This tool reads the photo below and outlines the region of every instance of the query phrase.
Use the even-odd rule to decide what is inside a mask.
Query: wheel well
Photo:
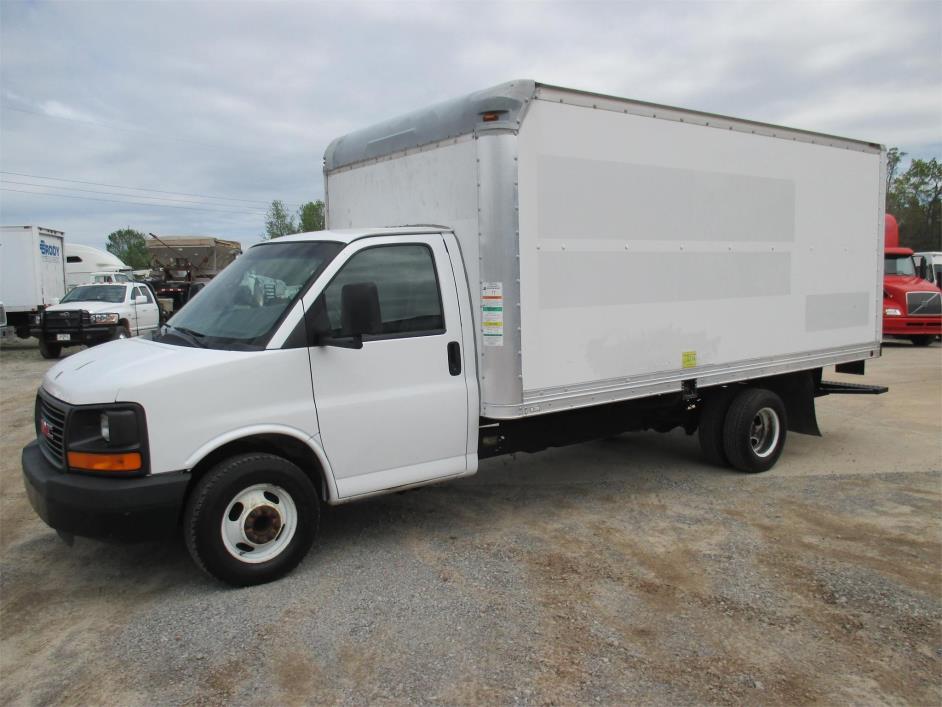
[[[188,493],[206,472],[224,459],[240,454],[259,452],[268,453],[283,457],[295,464],[310,477],[321,499],[327,503],[328,495],[324,471],[316,455],[309,446],[297,439],[287,435],[277,434],[262,434],[238,439],[228,443],[213,451],[201,460],[192,470]]]

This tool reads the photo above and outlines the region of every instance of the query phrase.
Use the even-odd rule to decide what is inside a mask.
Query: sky
[[[900,148],[916,158],[942,157],[942,2],[553,2],[527,1],[221,2],[0,2],[0,223],[41,225],[65,231],[67,240],[104,248],[107,233],[125,227],[159,234],[213,235],[252,244],[264,233],[264,212],[273,198],[293,207],[323,197],[322,156],[331,138],[442,100],[520,78],[857,138]]]

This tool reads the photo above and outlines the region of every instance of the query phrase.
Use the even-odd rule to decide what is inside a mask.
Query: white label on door
[[[501,282],[484,282],[482,286],[481,304],[482,310],[482,330],[484,346],[503,346],[504,322],[504,302]]]

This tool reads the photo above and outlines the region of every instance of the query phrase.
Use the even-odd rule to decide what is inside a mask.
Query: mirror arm
[[[333,337],[321,334],[315,334],[313,340],[313,346],[319,346],[334,347],[352,349],[362,349],[363,345],[362,335],[358,334],[340,337]]]

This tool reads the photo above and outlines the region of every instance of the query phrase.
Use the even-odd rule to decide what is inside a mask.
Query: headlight
[[[147,452],[146,425],[143,410],[138,406],[130,404],[106,408],[78,407],[69,415],[66,435],[67,458],[69,468],[77,471],[145,473]]]
[[[901,316],[902,314],[900,308],[884,308],[884,312],[886,316]]]
[[[104,313],[92,315],[92,324],[118,324],[118,315],[110,312],[104,312]]]

